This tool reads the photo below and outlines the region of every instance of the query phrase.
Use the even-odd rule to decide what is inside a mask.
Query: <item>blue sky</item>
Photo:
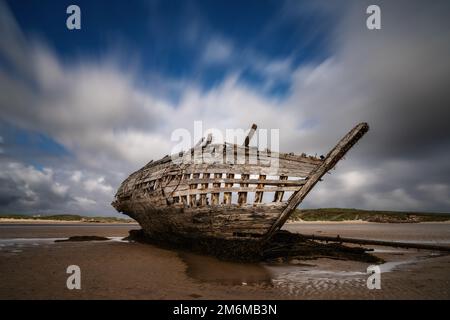
[[[322,61],[328,57],[327,46],[335,14],[315,7],[306,1],[304,5],[298,1],[294,6],[278,1],[175,1],[134,1],[130,4],[123,1],[77,1],[82,11],[82,29],[74,32],[64,27],[67,16],[64,10],[73,2],[45,0],[41,1],[8,1],[9,6],[26,36],[39,38],[52,48],[64,62],[68,63],[85,58],[101,60],[113,53],[124,68],[136,67],[143,83],[148,80],[148,74],[156,72],[169,78],[194,80],[207,90],[220,82],[231,72],[240,72],[240,79],[256,87],[267,80],[268,75],[258,70],[258,66],[251,63],[256,55],[262,64],[272,61],[286,61],[292,69],[310,61]],[[281,74],[268,93],[281,94],[288,90],[289,82]],[[304,7],[296,12],[292,8]]]
[[[202,120],[206,127],[229,128],[246,128],[255,121],[262,128],[280,128],[282,151],[324,154],[332,147],[338,138],[360,121],[368,121],[372,128],[369,134],[329,178],[311,193],[304,205],[308,207],[355,207],[378,209],[450,211],[449,133],[445,122],[449,97],[446,87],[449,79],[448,4],[443,0],[428,6],[424,1],[378,2],[382,11],[382,30],[369,31],[365,24],[368,1],[70,1],[0,1],[0,94],[0,181],[0,212],[49,213],[57,212],[102,215],[116,214],[109,204],[119,183],[130,173],[149,161],[169,153],[173,145],[169,137],[176,128],[192,129],[194,120]],[[81,30],[67,30],[66,7],[76,3],[81,9]],[[426,179],[415,172],[427,172]]]

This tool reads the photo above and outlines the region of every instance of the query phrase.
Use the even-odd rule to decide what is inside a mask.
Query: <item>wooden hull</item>
[[[135,219],[150,236],[159,238],[176,235],[184,238],[199,238],[244,239],[260,239],[266,234],[283,211],[285,205],[277,206],[255,206],[221,205],[209,208],[160,208],[150,207],[145,201],[133,203],[132,209],[123,208],[123,212],[127,212],[127,214]]]
[[[350,131],[323,159],[289,154],[262,153],[255,148],[244,147],[230,144],[221,145],[209,143],[197,146],[187,152],[152,162],[130,175],[121,185],[112,204],[119,211],[135,219],[149,236],[160,239],[186,238],[193,239],[251,240],[260,241],[267,240],[283,225],[293,211],[325,173],[329,171],[362,136],[368,129],[368,125],[363,122]]]

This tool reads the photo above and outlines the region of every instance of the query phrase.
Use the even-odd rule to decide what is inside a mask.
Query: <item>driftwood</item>
[[[374,245],[394,247],[405,248],[409,248],[429,250],[441,251],[446,252],[450,252],[450,246],[436,245],[430,244],[410,243],[391,241],[387,241],[364,239],[360,239],[340,237],[341,236],[333,237],[329,236],[307,235],[302,235],[305,239],[329,242],[346,243],[350,243],[368,245]]]

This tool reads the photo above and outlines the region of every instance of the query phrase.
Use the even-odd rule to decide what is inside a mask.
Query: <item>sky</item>
[[[304,208],[339,207],[386,210],[450,212],[450,41],[450,3],[446,1],[218,1],[98,1],[0,0],[0,213],[48,214],[65,213],[101,216],[120,216],[110,205],[118,186],[128,175],[148,162],[169,154],[175,143],[170,134],[179,127],[193,130],[195,120],[203,121],[204,128],[248,128],[255,122],[259,128],[280,129],[280,150],[286,152],[326,154],[346,132],[362,120],[369,123],[370,131],[301,203]],[[375,3],[381,8],[381,30],[370,30],[366,27],[367,7]],[[73,3],[81,8],[81,30],[68,30],[66,8]]]

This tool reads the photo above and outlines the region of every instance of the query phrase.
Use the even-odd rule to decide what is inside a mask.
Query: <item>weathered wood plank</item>
[[[256,190],[255,195],[254,203],[261,203],[263,199],[263,196],[264,192],[262,191],[257,191]],[[266,176],[264,175],[260,175],[259,178],[259,184],[257,185],[257,189],[264,189],[265,184],[264,184],[266,181]],[[279,182],[278,180],[277,183]]]
[[[192,179],[185,182],[188,184],[216,183],[236,183],[243,184],[241,183],[250,184],[273,185],[299,186],[305,185],[306,180],[302,179],[294,180],[277,180],[273,179],[267,180],[265,179],[266,175],[259,175],[264,177],[263,179],[259,178],[260,179],[249,179],[244,181],[243,179],[212,178],[210,179]]]
[[[201,195],[200,193],[200,204],[201,206],[205,206],[208,205],[207,200],[207,195],[206,193],[202,193]],[[209,180],[210,173],[204,173],[203,176],[204,180],[207,181]],[[202,185],[201,183],[202,189],[203,190],[207,190],[209,184],[207,183],[203,183]]]
[[[221,185],[221,181],[217,182],[219,180],[221,180],[222,174],[220,173],[216,173],[215,172],[213,182],[214,180],[213,186],[214,190],[216,188],[220,188]],[[218,205],[219,203],[220,192],[215,192],[211,194],[211,199],[212,205]]]
[[[199,189],[193,189],[177,191],[174,191],[172,195],[173,196],[194,195],[212,193],[217,193],[224,192],[224,196],[229,193],[236,192],[238,193],[238,198],[240,193],[244,193],[260,191],[266,192],[289,191],[298,191],[299,187],[266,187],[262,190],[257,187],[240,187],[236,186],[234,187],[221,187],[217,188]]]
[[[239,205],[246,204],[247,202],[247,191],[244,189],[248,187],[248,183],[241,183],[239,189],[242,191],[238,192],[238,203]],[[244,182],[249,179],[249,175],[247,174],[242,174],[241,180]]]
[[[188,195],[189,199],[189,204],[192,208],[193,207],[197,205],[196,197],[196,194],[187,193],[185,194],[180,194],[181,190],[180,192],[176,192],[178,196],[184,195]],[[190,185],[190,189],[193,190],[197,188],[197,184],[192,184],[194,185]],[[194,179],[198,179],[199,177],[199,173],[194,173],[193,176]]]
[[[228,205],[231,204],[232,196],[232,192],[231,194],[230,190],[227,190],[227,192],[224,192],[224,196],[223,203]],[[233,179],[234,178],[234,174],[232,173],[227,173],[226,177],[229,179]],[[226,183],[225,185],[225,189],[230,189],[233,185],[233,183]],[[216,192],[223,192],[219,190],[220,191],[213,191]],[[224,189],[223,191],[225,191]]]
[[[256,131],[257,127],[257,125],[255,124],[253,124],[250,129],[249,132],[244,141],[244,147],[248,147],[251,139],[252,139],[253,136]]]
[[[280,190],[282,191],[276,191],[274,197],[274,202],[281,202],[284,194],[284,190]],[[280,181],[285,181],[289,178],[286,176],[280,176]],[[280,185],[280,187],[282,187],[285,185]]]
[[[135,183],[140,183],[147,182],[158,179],[169,174],[174,175],[186,173],[189,174],[206,172],[211,174],[218,173],[248,174],[255,175],[285,175],[295,177],[307,177],[315,167],[309,165],[295,166],[297,165],[280,162],[278,165],[269,166],[271,165],[243,164],[236,164],[231,166],[228,164],[217,164],[213,165],[207,164],[193,164],[179,169],[176,165],[161,169],[152,173],[138,181]],[[134,182],[129,181],[132,186]]]

